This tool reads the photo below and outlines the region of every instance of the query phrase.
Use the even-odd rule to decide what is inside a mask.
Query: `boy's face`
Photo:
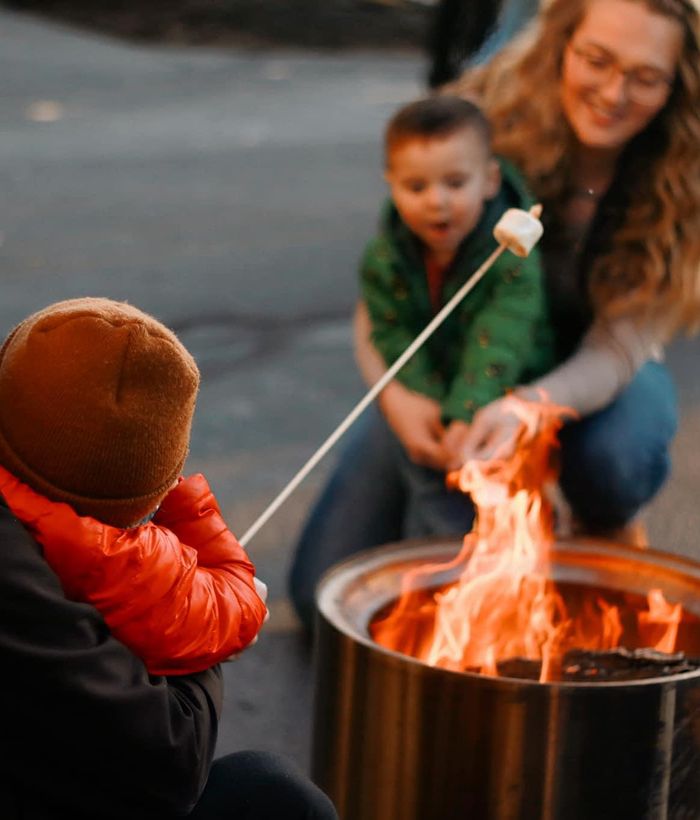
[[[417,235],[437,261],[449,263],[461,242],[477,225],[483,209],[484,201],[496,195],[500,184],[500,175],[497,162],[490,156],[482,136],[474,129],[464,129],[445,137],[418,137],[409,139],[394,146],[389,153],[385,178],[390,187],[392,198],[404,222]]]

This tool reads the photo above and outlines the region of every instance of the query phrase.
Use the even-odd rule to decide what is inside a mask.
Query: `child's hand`
[[[446,468],[448,471],[460,469],[464,463],[463,453],[470,429],[470,425],[466,422],[459,420],[453,420],[448,426],[442,440],[442,444],[445,455]]]
[[[261,600],[266,603],[268,595],[268,589],[267,585],[254,575],[253,579],[255,590]],[[259,632],[243,650],[243,651],[258,642]],[[227,658],[226,662],[235,660],[241,656],[242,652],[238,652]],[[266,613],[263,621],[263,625],[269,620],[270,614],[269,609],[266,608]]]
[[[268,589],[267,585],[254,575],[253,580],[256,592],[261,600],[266,604],[268,593]],[[265,618],[264,616],[263,625],[269,620],[270,612],[266,605]],[[253,639],[248,646],[252,646],[258,641],[259,632]]]
[[[381,394],[380,406],[388,423],[404,447],[409,458],[417,464],[437,470],[446,470],[445,453],[442,444],[445,429],[441,421],[441,406],[436,400],[410,390],[396,381],[392,381]]]
[[[253,580],[256,592],[261,600],[266,604],[267,599],[268,595],[268,589],[267,585],[254,575]],[[266,609],[266,615],[264,621],[265,622],[269,619],[269,610]]]

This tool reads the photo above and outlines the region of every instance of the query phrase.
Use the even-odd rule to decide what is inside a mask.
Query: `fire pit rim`
[[[447,548],[453,549],[455,556],[461,544],[461,536],[434,538],[416,538],[393,542],[360,551],[333,566],[322,575],[317,586],[315,598],[317,618],[323,617],[334,629],[393,663],[407,663],[421,670],[421,674],[448,676],[474,679],[498,688],[529,687],[556,689],[589,689],[594,691],[607,689],[670,684],[700,677],[700,669],[663,676],[617,681],[538,681],[506,676],[494,676],[466,671],[462,672],[432,666],[414,657],[385,647],[375,642],[369,635],[366,627],[362,630],[352,626],[347,618],[342,623],[331,611],[335,588],[347,573],[362,567],[365,573],[356,572],[349,580],[370,572],[373,567],[387,564],[386,557],[393,554],[396,562],[409,557],[419,549],[429,548],[436,556],[445,554]],[[655,558],[659,564],[696,576],[700,584],[700,563],[684,556],[649,548],[641,549],[620,543],[598,538],[563,539],[555,543],[555,551],[576,546],[583,547],[583,551],[611,550],[639,558]]]

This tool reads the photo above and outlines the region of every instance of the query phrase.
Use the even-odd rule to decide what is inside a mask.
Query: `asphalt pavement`
[[[380,134],[389,112],[421,91],[426,69],[422,55],[361,52],[333,54],[294,50],[223,50],[130,45],[0,10],[2,91],[0,95],[0,196],[1,336],[27,314],[53,301],[81,295],[103,295],[132,302],[174,328],[199,361],[203,379],[187,470],[206,473],[234,530],[240,536],[365,393],[352,360],[350,316],[356,293],[356,264],[363,245],[375,225],[383,189],[380,170]],[[218,751],[260,747],[284,753],[306,768],[310,741],[311,665],[286,598],[285,578],[298,528],[334,458],[332,452],[253,539],[248,548],[270,590],[271,620],[256,646],[226,667],[227,697]],[[646,514],[653,546],[699,558],[700,390],[697,341],[682,340],[672,347],[668,361],[678,380],[682,409],[673,477]]]

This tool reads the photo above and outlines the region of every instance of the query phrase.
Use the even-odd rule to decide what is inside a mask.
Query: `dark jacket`
[[[476,410],[514,387],[548,371],[554,362],[554,351],[547,316],[544,279],[537,247],[524,259],[505,251],[481,280],[397,374],[397,379],[410,389],[440,401],[444,420],[459,419],[470,422]],[[421,246],[389,200],[384,209],[380,233],[366,247],[361,266],[361,292],[368,309],[372,326],[372,342],[389,366],[395,361],[434,316]],[[534,201],[512,164],[501,162],[503,184],[497,196],[486,204],[478,225],[463,241],[446,275],[442,295],[444,305],[497,247],[493,228],[507,208],[528,208]]]
[[[214,748],[222,695],[221,671],[218,667],[190,676],[149,678],[143,663],[113,637],[95,608],[65,599],[59,582],[42,557],[38,546],[0,500],[0,665],[0,697],[4,706],[0,734],[0,816],[5,820],[110,820],[136,820],[185,816],[194,805],[205,784]]]

